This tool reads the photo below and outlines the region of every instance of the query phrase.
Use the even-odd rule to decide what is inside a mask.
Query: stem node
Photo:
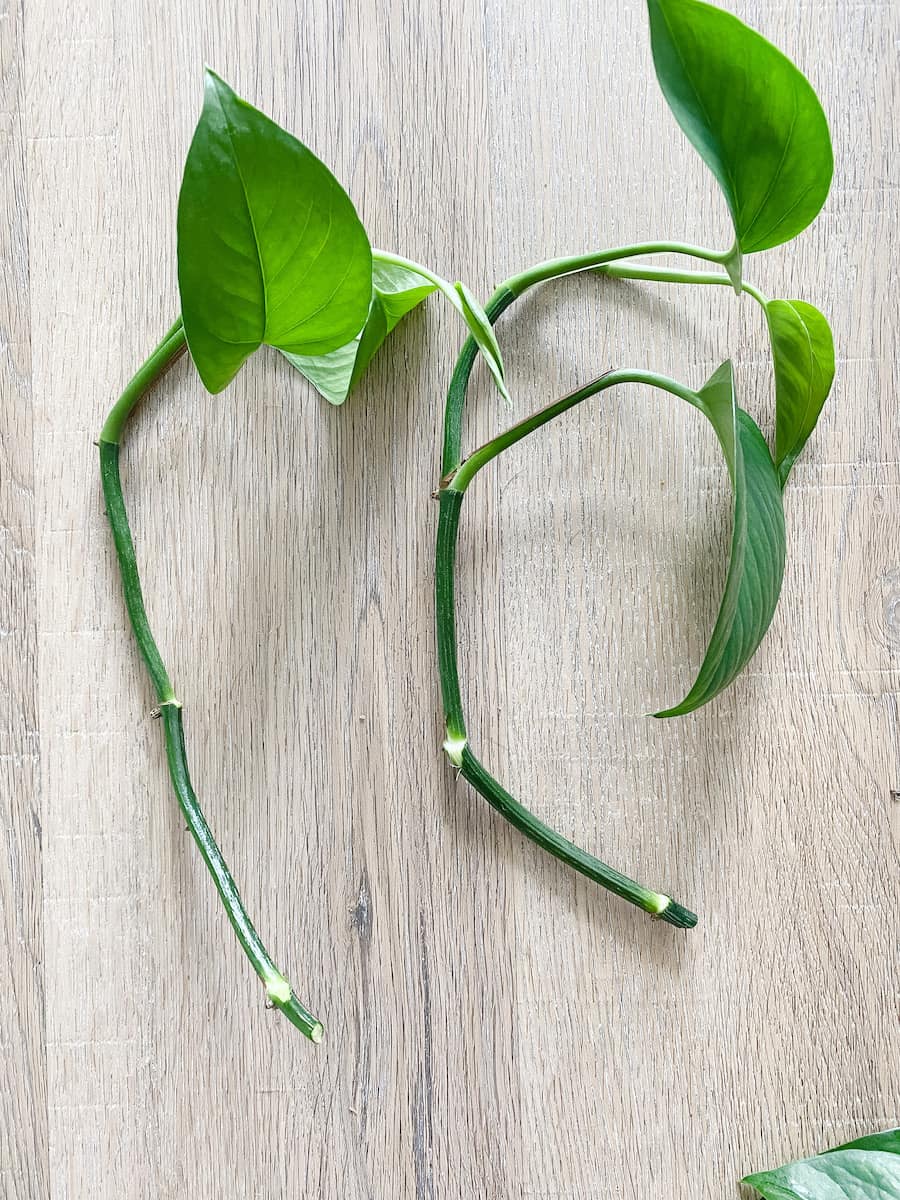
[[[467,740],[465,736],[451,735],[448,731],[448,735],[443,743],[442,747],[447,756],[450,761],[456,768],[460,769],[463,764],[463,753],[467,745]]]

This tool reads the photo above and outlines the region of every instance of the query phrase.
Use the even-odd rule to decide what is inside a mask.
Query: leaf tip
[[[204,83],[207,88],[212,88],[217,90],[220,86],[230,89],[229,86],[218,72],[206,62],[203,69],[204,71]]]

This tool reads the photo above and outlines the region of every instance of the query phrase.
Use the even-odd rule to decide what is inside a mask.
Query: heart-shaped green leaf
[[[187,157],[178,208],[178,273],[183,321],[190,352],[207,390],[218,393],[229,383],[247,357],[263,343],[300,355],[322,355],[346,344],[358,334],[366,320],[372,296],[372,271],[370,243],[349,198],[325,165],[300,142],[238,96],[212,71],[206,70],[204,106]]]
[[[765,304],[773,356],[776,390],[775,462],[783,488],[794,462],[814,429],[831,388],[835,372],[834,344],[829,324],[821,312],[803,301],[773,300]]]
[[[864,1137],[828,1152],[769,1171],[747,1176],[742,1182],[753,1187],[767,1200],[897,1200],[900,1195],[900,1130],[896,1130]]]
[[[373,293],[367,321],[361,333],[349,343],[324,356],[302,356],[284,352],[289,361],[313,384],[324,398],[334,405],[341,405],[362,375],[376,352],[400,320],[436,289],[436,284],[409,267],[384,262],[375,251],[373,255]]]
[[[834,166],[828,124],[814,90],[799,70],[767,40],[732,15],[700,0],[648,0],[653,59],[661,88],[678,123],[717,178],[730,208],[739,249],[745,253],[758,252],[792,239],[812,222],[827,198]]]
[[[753,419],[736,404],[731,362],[724,362],[691,401],[711,422],[726,459],[734,493],[732,542],[726,584],[714,630],[696,681],[680,704],[655,714],[658,718],[687,714],[709,702],[734,680],[756,651],[772,619],[780,593],[785,561],[785,530],[781,488],[765,439]]]

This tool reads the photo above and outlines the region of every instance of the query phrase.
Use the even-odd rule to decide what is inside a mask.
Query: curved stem
[[[101,431],[100,441],[118,444],[125,424],[136,406],[152,385],[187,349],[182,319],[180,315],[153,351],[134,375],[110,412]]]
[[[136,560],[135,551],[122,490],[119,466],[119,442],[130,414],[152,386],[187,349],[182,322],[179,318],[129,383],[107,418],[99,439],[101,482],[121,575],[126,606],[134,634],[156,691],[165,737],[167,759],[173,787],[185,820],[211,875],[240,944],[264,984],[268,1002],[279,1008],[290,1021],[314,1042],[322,1041],[323,1026],[301,1003],[269,955],[249,917],[230,872],[205,819],[190,780],[185,747],[182,711],[149,625]]]
[[[655,254],[679,254],[725,265],[735,251],[717,251],[684,243],[663,241],[642,243],[575,256],[547,260],[505,281],[505,286],[516,296],[538,283],[559,277],[592,269],[617,260]]]
[[[568,841],[536,818],[502,787],[471,752],[467,742],[458,671],[455,619],[455,562],[459,517],[465,487],[479,468],[502,450],[554,416],[614,382],[637,381],[669,385],[682,396],[688,390],[645,372],[613,372],[513,427],[471,457],[472,466],[461,465],[461,426],[468,384],[478,349],[470,336],[460,351],[448,390],[445,408],[440,505],[435,574],[436,625],[440,681],[447,731],[443,749],[468,782],[522,833],[576,870],[649,913],[681,929],[696,926],[697,916],[669,897],[642,887]],[[641,244],[545,262],[503,282],[484,307],[492,325],[527,288],[557,277],[597,267],[620,259],[654,253],[682,253],[725,264],[734,251],[720,253],[679,243],[661,242]]]
[[[492,324],[527,290],[540,283],[569,275],[597,269],[621,260],[650,254],[682,254],[725,265],[731,258],[735,250],[719,251],[677,242],[647,242],[593,252],[588,254],[548,260],[506,280],[499,286],[485,306],[485,312]],[[445,476],[459,465],[461,452],[462,415],[468,384],[477,354],[477,346],[473,338],[469,337],[460,351],[449,386],[445,405],[442,470]],[[726,274],[720,280],[725,284],[732,283]]]
[[[478,352],[477,342],[470,335],[460,351],[449,386],[445,408],[442,465],[442,470],[446,475],[458,465],[460,453],[462,428],[462,416],[468,383]],[[495,324],[504,311],[514,303],[516,295],[502,284],[485,305],[485,312],[491,323]]]
[[[441,490],[436,573],[436,598],[439,666],[448,736],[443,748],[462,776],[503,816],[524,835],[580,873],[653,916],[679,928],[690,928],[697,924],[697,916],[666,894],[648,889],[581,849],[540,820],[506,791],[472,752],[468,744],[462,707],[458,671],[455,622],[455,562],[459,521],[465,486],[455,487],[459,476],[474,457],[461,466],[452,480]],[[618,380],[608,376],[576,394],[581,400],[617,382],[625,382],[642,373],[618,372]],[[558,414],[548,409],[516,427],[517,440]],[[481,464],[500,453],[504,446],[498,446]],[[572,407],[579,399],[567,398],[566,407]],[[564,410],[557,405],[550,409]]]
[[[684,272],[663,268],[653,268],[638,266],[624,266],[614,263],[600,265],[596,269],[596,273],[611,278],[708,285],[732,286],[731,280],[725,275],[711,272]],[[750,283],[742,281],[741,290],[750,295],[765,310],[769,300],[762,292]]]
[[[667,391],[696,406],[696,395],[688,388],[673,380],[653,372],[638,370],[618,370],[608,372],[517,423],[480,447],[463,461],[457,469],[442,483],[451,492],[463,493],[478,472],[501,453],[553,419],[582,402],[616,385],[627,383],[641,383]]]
[[[648,889],[589,854],[548,826],[512,797],[493,777],[466,745],[462,751],[460,773],[489,803],[517,829],[540,847],[588,878],[652,916],[677,928],[688,929],[697,925],[696,915],[668,896]]]

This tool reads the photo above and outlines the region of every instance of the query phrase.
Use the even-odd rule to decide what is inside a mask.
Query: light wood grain
[[[897,989],[900,726],[900,421],[897,414],[898,12],[890,3],[733,3],[807,69],[832,118],[838,172],[825,215],[796,244],[751,261],[749,275],[768,292],[821,302],[834,324],[840,365],[833,399],[788,491],[789,566],[781,608],[752,669],[721,699],[694,717],[660,724],[643,717],[691,682],[724,576],[729,490],[710,435],[694,414],[635,388],[582,408],[510,451],[474,485],[463,517],[460,620],[472,738],[498,776],[568,835],[701,912],[692,934],[653,924],[525,844],[443,765],[430,600],[440,409],[460,330],[436,304],[405,322],[344,411],[329,410],[274,354],[259,354],[222,397],[208,398],[186,362],[170,374],[132,424],[124,454],[125,485],[153,623],[185,706],[190,759],[207,813],[263,934],[328,1031],[316,1050],[265,1008],[171,799],[151,694],[127,627],[90,444],[113,397],[175,314],[174,218],[179,172],[198,109],[203,61],[323,155],[350,190],[374,239],[488,293],[495,281],[541,257],[655,236],[724,244],[725,206],[667,113],[652,77],[642,5],[631,0],[457,3],[157,4],[147,0],[29,0],[26,26],[15,0],[1,12],[0,343],[2,577],[0,607],[0,934],[13,982],[0,992],[0,1180],[4,1197],[105,1200],[171,1196],[573,1200],[734,1195],[738,1176],[900,1119]],[[659,368],[694,385],[731,354],[746,406],[771,425],[771,378],[759,313],[725,293],[576,280],[524,299],[499,327],[518,414],[611,365]],[[465,440],[469,447],[508,421],[478,367]]]
[[[39,765],[37,627],[35,597],[35,492],[30,345],[28,209],[26,202],[25,80],[21,4],[14,0],[0,9],[0,957],[3,963],[3,984],[0,988],[0,1194],[7,1200],[24,1200],[47,1193],[48,1138],[42,925],[40,778]]]

